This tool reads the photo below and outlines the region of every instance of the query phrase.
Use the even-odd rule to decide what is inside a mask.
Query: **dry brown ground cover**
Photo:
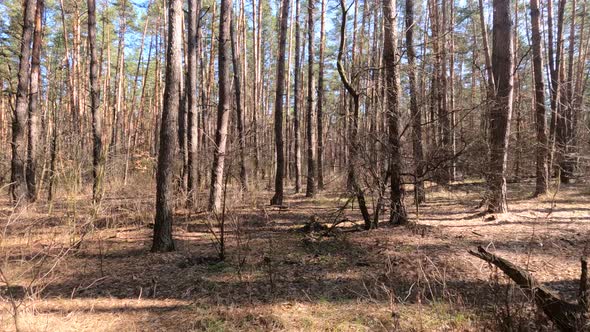
[[[2,300],[0,329],[30,331],[236,331],[240,330],[337,331],[470,331],[510,329],[551,330],[523,293],[486,264],[466,253],[480,244],[526,268],[544,283],[568,297],[575,296],[579,274],[579,259],[586,246],[590,229],[590,194],[582,184],[563,187],[553,196],[530,200],[531,184],[510,184],[510,215],[487,221],[476,208],[482,189],[478,183],[460,183],[446,190],[431,188],[428,201],[418,211],[409,204],[408,208],[418,225],[406,228],[383,225],[378,230],[360,231],[359,211],[350,207],[340,213],[346,197],[327,192],[313,199],[290,195],[286,207],[268,207],[269,191],[239,199],[236,193],[229,195],[226,219],[227,260],[216,261],[216,243],[209,227],[215,230],[219,217],[180,209],[174,230],[178,252],[166,254],[149,253],[153,218],[153,194],[140,185],[110,192],[96,213],[83,195],[62,193],[59,202],[51,206],[40,203],[22,212],[12,211],[4,194],[0,203]],[[299,229],[313,217],[329,226],[336,221],[346,220],[327,236],[322,232],[304,233]]]

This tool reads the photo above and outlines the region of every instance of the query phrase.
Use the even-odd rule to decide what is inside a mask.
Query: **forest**
[[[0,0],[0,331],[590,331],[590,286],[587,262],[590,239],[590,116],[589,108],[590,42],[590,4],[585,0]]]

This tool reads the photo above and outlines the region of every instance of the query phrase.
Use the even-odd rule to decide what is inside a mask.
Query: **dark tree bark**
[[[29,96],[30,74],[31,42],[33,33],[36,8],[36,0],[26,0],[24,3],[24,19],[19,60],[18,79],[17,91],[12,126],[12,148],[11,171],[11,181],[10,190],[14,205],[28,201],[30,197],[26,180],[26,169],[27,150],[26,137],[27,113],[29,106]]]
[[[421,110],[418,104],[417,98],[416,79],[416,67],[415,60],[416,56],[413,43],[414,19],[414,0],[406,0],[406,11],[405,15],[406,31],[406,42],[408,65],[409,86],[410,94],[410,109],[412,125],[412,140],[415,174],[415,181],[414,186],[416,203],[419,204],[425,201],[425,194],[423,177],[424,167],[424,160],[422,144],[422,127],[421,123],[422,117]]]
[[[535,118],[537,145],[536,148],[536,179],[535,196],[546,194],[548,190],[547,142],[546,123],[545,88],[543,78],[543,59],[541,47],[539,0],[530,0],[532,31],[533,63],[535,90]]]
[[[234,20],[232,19],[230,26],[231,34],[231,39],[232,61],[233,68],[236,109],[236,117],[239,145],[240,180],[243,191],[248,191],[248,176],[246,166],[246,158],[245,154],[246,146],[244,124],[244,117],[241,78],[241,67],[239,63],[240,56],[236,33]]]
[[[96,5],[95,0],[87,0],[88,14],[88,41],[90,56],[90,105],[92,117],[93,153],[93,201],[96,203],[100,202],[102,194],[103,167],[104,163],[102,140],[102,115],[99,109],[100,99],[100,88],[98,80],[98,67],[96,47]]]
[[[317,96],[318,100],[317,101],[317,186],[319,190],[324,190],[324,175],[323,168],[324,160],[323,155],[324,151],[323,130],[323,116],[324,94],[324,86],[325,36],[325,30],[326,0],[322,0],[321,3],[320,28],[320,38],[319,61]]]
[[[301,145],[299,113],[300,107],[300,79],[301,63],[300,38],[301,36],[299,18],[299,8],[300,0],[295,0],[296,7],[295,18],[295,62],[294,85],[294,112],[293,116],[294,128],[294,149],[295,177],[295,192],[298,193],[301,191]]]
[[[307,174],[306,197],[314,197],[316,192],[315,171],[315,146],[313,126],[314,90],[314,75],[313,71],[314,61],[314,50],[315,46],[314,41],[314,0],[308,0],[308,78],[308,87],[306,121],[307,156]]]
[[[383,60],[385,71],[387,106],[388,141],[390,152],[390,208],[390,222],[396,224],[408,224],[408,220],[403,199],[403,189],[401,181],[402,162],[401,157],[400,134],[399,128],[401,116],[399,110],[399,87],[397,66],[396,41],[396,7],[395,0],[383,0],[384,31]]]
[[[285,61],[286,45],[290,0],[282,0],[281,9],[281,18],[279,36],[279,46],[277,64],[276,84],[275,105],[274,126],[275,142],[276,162],[275,185],[275,192],[270,203],[272,205],[282,205],[284,196],[284,155],[283,132],[283,102],[285,86]]]
[[[503,213],[508,212],[506,200],[506,182],[505,173],[507,165],[508,147],[512,109],[513,85],[513,52],[512,31],[513,25],[511,11],[510,0],[494,0],[493,33],[493,39],[492,68],[496,91],[494,103],[490,113],[490,151],[488,185],[490,190],[490,197],[488,211],[492,213]]]
[[[39,94],[40,72],[40,64],[42,37],[42,21],[44,9],[44,0],[37,0],[32,50],[31,65],[29,105],[28,122],[28,144],[27,151],[26,178],[28,190],[28,197],[30,201],[35,201],[37,197],[37,183],[36,179],[37,167],[37,162],[40,138],[39,125]]]
[[[168,43],[166,59],[166,82],[164,94],[160,135],[160,143],[158,156],[157,175],[156,211],[153,240],[151,252],[166,252],[175,250],[172,234],[174,195],[174,188],[173,183],[176,157],[178,120],[178,112],[180,105],[180,84],[182,73],[181,67],[182,63],[181,59],[182,55],[181,45],[182,41],[182,19],[183,15],[182,6],[183,0],[168,0]]]
[[[194,202],[194,198],[198,182],[198,118],[199,116],[197,106],[198,101],[197,90],[197,80],[198,70],[197,65],[199,49],[199,32],[201,0],[189,0],[188,45],[188,71],[187,90],[188,103],[187,126],[187,148],[188,152],[187,165],[187,189],[189,198],[188,203],[192,205]]]
[[[225,159],[229,119],[231,107],[231,101],[230,97],[231,93],[230,63],[231,59],[231,44],[230,27],[232,16],[232,0],[222,0],[220,11],[218,67],[219,83],[219,97],[217,113],[217,128],[215,138],[215,148],[213,164],[211,174],[211,183],[208,210],[213,211],[220,211],[222,200],[223,183]]]

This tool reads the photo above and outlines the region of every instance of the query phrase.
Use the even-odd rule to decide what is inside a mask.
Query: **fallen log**
[[[497,267],[501,270],[521,288],[531,291],[537,305],[541,308],[544,313],[557,327],[561,331],[567,332],[572,331],[589,331],[590,327],[588,317],[589,309],[589,289],[588,284],[587,261],[584,257],[581,260],[581,273],[578,299],[577,303],[568,302],[548,288],[542,285],[528,272],[505,259],[497,256],[487,251],[483,247],[479,246],[477,252],[470,250],[470,254],[483,260]]]

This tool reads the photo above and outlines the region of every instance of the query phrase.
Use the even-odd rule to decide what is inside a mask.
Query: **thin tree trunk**
[[[124,74],[125,56],[124,48],[125,50],[126,18],[126,0],[122,0],[122,7],[121,12],[118,50],[117,61],[117,68],[115,78],[115,82],[117,86],[115,94],[115,102],[113,103],[111,140],[110,147],[115,155],[118,149],[120,120],[122,115],[121,112],[123,101]]]
[[[489,133],[490,127],[489,123],[491,114],[492,102],[494,98],[495,94],[495,86],[494,77],[492,71],[492,62],[489,49],[488,35],[487,30],[487,26],[485,22],[485,18],[483,4],[483,0],[479,0],[479,4],[480,24],[482,36],[483,50],[486,67],[486,71],[487,83],[486,89],[487,97],[485,110],[485,114],[482,115],[484,127],[484,135],[488,142],[491,137]]]
[[[299,16],[300,12],[299,6],[300,4],[300,0],[295,0],[296,7],[295,20],[295,62],[294,85],[294,112],[293,116],[294,128],[294,149],[295,177],[295,192],[298,193],[301,191],[301,157],[300,134],[300,123],[299,119],[300,101],[300,82],[301,60],[300,39],[301,35],[300,30]]]
[[[255,68],[254,87],[253,92],[254,96],[254,100],[258,103],[262,104],[263,99],[261,70],[262,70],[261,40],[262,36],[262,29],[261,24],[262,18],[262,0],[258,0],[258,4],[255,4],[255,0],[252,0],[253,16],[253,25],[256,29],[253,34],[254,64]],[[254,176],[257,180],[259,176],[260,160],[258,117],[259,109],[258,105],[254,105],[252,112],[253,144],[254,146]]]
[[[218,68],[219,82],[219,97],[217,115],[217,126],[215,138],[215,147],[213,164],[211,174],[211,181],[208,211],[221,211],[224,170],[229,118],[231,107],[230,95],[231,91],[230,65],[231,57],[231,45],[230,26],[232,18],[232,0],[222,0],[220,11]]]
[[[551,145],[549,152],[549,172],[552,173],[554,164],[556,149],[560,151],[557,140],[559,128],[558,119],[561,115],[561,94],[562,86],[561,82],[562,72],[562,49],[563,27],[563,18],[564,14],[565,0],[560,0],[558,8],[557,37],[556,45],[554,50],[553,29],[553,22],[552,1],[547,2],[548,23],[549,65],[550,69],[551,107],[551,119],[549,137],[549,141]]]
[[[543,60],[541,46],[540,19],[539,0],[530,0],[531,13],[533,57],[533,65],[535,89],[535,117],[537,145],[536,146],[536,177],[535,196],[542,195],[548,192],[547,144],[546,123],[545,92],[545,88],[543,80]]]
[[[44,8],[44,0],[37,0],[32,50],[31,65],[29,105],[27,162],[26,167],[26,178],[28,189],[29,200],[34,201],[37,197],[37,183],[36,179],[37,167],[37,162],[39,151],[40,134],[39,129],[39,98],[40,76],[40,64],[42,37],[42,23]]]
[[[242,91],[242,87],[240,79],[241,75],[241,68],[239,62],[240,57],[235,26],[234,20],[233,18],[230,25],[231,35],[231,41],[232,61],[234,72],[234,81],[236,104],[236,115],[239,145],[240,180],[243,191],[247,192],[249,190],[248,183],[248,176],[246,166],[246,158],[245,153],[246,147],[245,143],[244,116]]]
[[[560,125],[562,134],[560,139],[561,155],[559,162],[560,170],[560,182],[566,184],[570,183],[573,177],[574,167],[574,162],[572,143],[574,141],[575,129],[573,126],[574,112],[574,74],[573,72],[574,62],[576,13],[576,0],[571,0],[572,11],[571,15],[568,51],[568,58],[567,77],[564,89],[565,94],[564,98],[563,113],[560,118]]]
[[[314,197],[316,192],[315,173],[315,145],[313,128],[314,88],[314,75],[313,71],[314,61],[314,6],[315,8],[314,0],[308,0],[308,78],[308,87],[306,121],[307,156],[307,174],[306,197]]]
[[[406,11],[405,15],[406,31],[406,42],[408,65],[409,86],[410,94],[410,107],[412,127],[412,141],[415,170],[415,181],[414,185],[415,195],[415,199],[417,204],[424,202],[425,198],[424,183],[423,178],[424,160],[422,144],[422,130],[421,121],[422,117],[421,110],[418,104],[417,98],[416,81],[416,67],[415,60],[416,56],[413,43],[414,21],[414,0],[406,0]]]
[[[200,20],[200,16],[201,0],[189,0],[188,45],[188,89],[187,93],[188,99],[187,147],[188,151],[187,166],[187,179],[188,205],[194,204],[195,194],[197,189],[198,177],[198,119],[199,116],[197,108],[197,73],[198,75],[197,60],[198,46],[200,42],[199,38]]]
[[[323,168],[324,160],[323,156],[324,152],[323,127],[323,115],[324,93],[324,83],[325,39],[325,27],[326,5],[326,0],[322,0],[321,3],[320,26],[320,39],[319,62],[317,97],[318,98],[317,103],[317,186],[319,190],[324,190],[324,175]]]
[[[346,90],[352,98],[353,104],[353,110],[352,123],[350,126],[350,153],[349,160],[347,165],[348,169],[348,183],[357,199],[362,216],[365,224],[364,226],[367,231],[375,226],[372,221],[366,204],[364,192],[358,182],[356,169],[357,163],[359,145],[358,140],[358,133],[359,103],[360,95],[355,88],[351,85],[349,77],[344,68],[343,60],[346,37],[346,32],[347,8],[344,0],[340,0],[341,13],[340,40],[337,61],[337,69],[342,83]],[[345,131],[345,134],[349,133]]]
[[[291,144],[292,140],[291,135],[290,115],[291,101],[291,90],[290,86],[291,78],[291,65],[292,59],[293,37],[294,24],[289,24],[288,40],[288,44],[286,78],[286,106],[287,110],[285,116],[285,127],[286,125],[285,133],[286,141],[285,152],[286,156],[285,169],[285,178],[290,181],[291,175],[291,171],[290,167],[291,163]],[[293,20],[293,0],[290,0],[290,6],[289,19],[291,23]]]
[[[138,85],[140,70],[143,58],[143,53],[147,29],[150,22],[149,16],[146,16],[140,43],[139,55],[135,72],[132,91],[131,106],[127,119],[128,123],[128,129],[126,133],[125,152],[125,161],[123,183],[126,186],[129,172],[129,164],[133,154],[133,150],[132,145],[134,136],[133,134],[133,127],[136,110],[137,89]],[[148,5],[148,12],[151,5],[151,1]],[[145,76],[143,80],[145,84]],[[141,106],[138,110],[142,110]]]

